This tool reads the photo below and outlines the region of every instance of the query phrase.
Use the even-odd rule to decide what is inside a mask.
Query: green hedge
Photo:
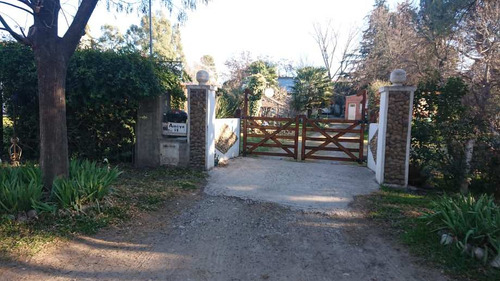
[[[138,103],[141,99],[169,92],[177,100],[185,99],[179,79],[169,67],[164,64],[155,62],[136,53],[122,53],[89,49],[76,51],[71,60],[68,71],[66,86],[68,138],[70,155],[79,158],[100,159],[107,158],[111,160],[129,161],[132,159],[134,142],[134,128]],[[36,70],[33,54],[31,50],[16,43],[5,43],[0,43],[0,81],[3,85],[3,92],[9,117],[16,117],[16,132],[21,141],[24,159],[37,159],[39,155],[38,106]]]

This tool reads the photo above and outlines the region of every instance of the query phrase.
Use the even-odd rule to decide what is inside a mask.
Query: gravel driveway
[[[91,237],[79,237],[71,241],[55,243],[32,258],[0,264],[0,280],[218,280],[396,280],[447,280],[438,270],[420,265],[419,261],[409,256],[406,250],[381,235],[359,214],[352,210],[332,215],[297,210],[302,206],[306,209],[337,208],[345,208],[348,200],[356,191],[338,191],[335,196],[323,190],[327,198],[338,197],[342,201],[302,200],[288,200],[293,209],[276,204],[232,197],[208,195],[200,192],[185,195],[167,203],[164,209],[135,219],[126,225],[106,229]],[[242,163],[258,164],[250,160],[236,160],[234,166],[215,170],[209,180],[209,187],[220,180],[217,175],[221,170],[238,170]],[[263,180],[251,174],[240,173],[241,178],[249,176],[255,179],[254,186]],[[305,166],[297,165],[297,170],[287,172],[286,180],[297,171],[303,171]],[[313,183],[317,180],[295,178],[303,183]],[[331,174],[324,176],[323,183],[332,182]],[[273,177],[271,183],[280,186],[279,177]],[[255,189],[260,190],[273,190],[273,185]],[[325,163],[325,169],[339,168]],[[353,180],[359,180],[359,174],[352,174]],[[285,166],[299,164],[282,161]],[[352,186],[352,190],[359,190],[357,186]],[[325,185],[317,185],[320,190]],[[369,192],[363,188],[359,192]]]
[[[240,157],[230,161],[228,167],[217,167],[210,172],[210,180],[205,189],[206,193],[212,195],[224,195],[261,201],[278,203],[295,209],[328,213],[336,213],[345,211],[355,195],[371,193],[379,188],[373,172],[366,168],[355,163],[341,163],[329,161],[301,162],[276,158],[252,157]]]

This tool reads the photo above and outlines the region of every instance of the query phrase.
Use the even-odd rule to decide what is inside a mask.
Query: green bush
[[[500,242],[500,207],[495,204],[493,197],[484,194],[477,198],[477,199],[471,195],[467,196],[462,195],[457,197],[443,196],[438,200],[433,202],[432,212],[424,216],[427,221],[437,227],[437,230],[444,230],[451,234],[454,238],[458,247],[465,251],[470,250],[470,246],[484,249],[486,254],[485,259],[486,261],[489,255],[494,257],[499,254]]]
[[[81,211],[83,205],[102,200],[110,191],[110,186],[117,178],[121,173],[118,169],[100,166],[94,162],[86,160],[82,161],[76,160],[72,160],[70,164],[69,178],[59,178],[54,181],[52,192],[52,198],[62,208],[72,208],[77,211]]]
[[[4,167],[0,168],[0,213],[15,214],[22,211],[27,211],[34,208],[40,202],[42,195],[42,188],[41,173],[39,168],[33,165],[27,165],[19,167]]]
[[[131,161],[135,139],[134,130],[139,102],[143,99],[169,93],[173,101],[182,102],[185,98],[180,79],[171,66],[158,60],[154,61],[137,53],[91,50],[77,50],[69,62],[66,83],[66,103],[68,135],[68,147],[71,157],[97,160],[105,158],[115,161]],[[0,42],[0,84],[2,84],[3,96],[7,114],[11,120],[16,119],[16,132],[23,150],[23,159],[36,160],[39,156],[39,121],[36,66],[33,52],[30,48],[14,42]],[[10,130],[4,132],[7,142],[12,135]]]

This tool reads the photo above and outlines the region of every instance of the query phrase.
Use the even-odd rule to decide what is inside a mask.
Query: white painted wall
[[[386,141],[387,117],[388,111],[389,87],[383,87],[379,89],[380,95],[379,121],[378,131],[377,154],[377,163],[375,173],[376,171],[376,180],[379,184],[383,184],[384,180],[385,155]]]
[[[373,123],[369,124],[369,129],[368,148],[368,153],[367,162],[368,168],[375,172],[376,170],[376,163],[373,156],[374,156],[372,151],[371,150],[370,145],[370,141],[373,137],[377,131],[378,127],[378,123]]]
[[[207,109],[206,113],[207,115],[206,119],[207,121],[206,127],[207,125],[206,136],[206,170],[210,170],[214,167],[215,151],[215,119],[216,121],[215,114],[215,110],[216,102],[215,95],[216,87],[210,87],[208,91],[207,98]]]
[[[241,123],[239,118],[225,118],[221,119],[215,119],[215,141],[218,137],[221,128],[226,124],[233,132],[237,136],[237,140],[235,144],[231,147],[227,153],[225,154],[215,149],[215,153],[219,158],[219,160],[225,161],[229,159],[234,158],[239,156],[240,138],[240,125]]]

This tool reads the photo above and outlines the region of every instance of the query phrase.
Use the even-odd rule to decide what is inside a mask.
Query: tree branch
[[[33,12],[24,8],[18,6],[7,2],[1,1],[0,0],[0,4],[2,4],[16,8],[24,11],[32,15],[33,15]]]
[[[14,39],[15,39],[21,43],[25,44],[26,45],[31,45],[30,41],[25,37],[13,31],[13,29],[9,26],[1,14],[0,16],[0,22],[3,26],[3,30],[7,31],[10,35],[14,37]]]
[[[63,38],[64,43],[67,44],[68,48],[67,51],[71,52],[75,49],[77,45],[84,33],[85,27],[97,4],[98,0],[82,0],[82,1],[74,18],[66,33]]]

